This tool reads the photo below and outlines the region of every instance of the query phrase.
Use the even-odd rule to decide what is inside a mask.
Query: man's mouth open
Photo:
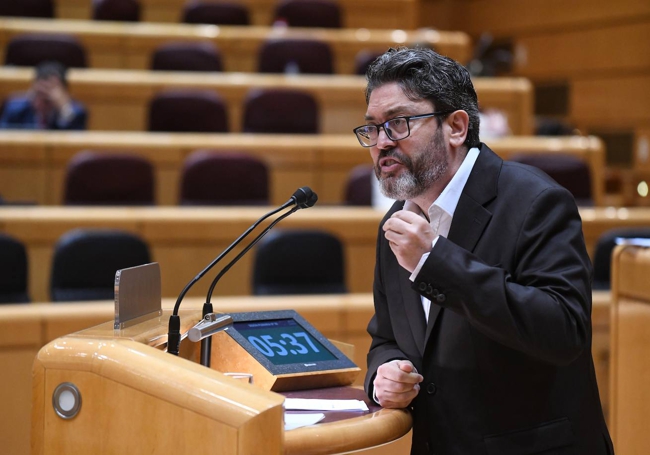
[[[379,160],[379,168],[382,174],[387,174],[389,175],[395,173],[403,164],[399,161],[391,157],[386,157]]]

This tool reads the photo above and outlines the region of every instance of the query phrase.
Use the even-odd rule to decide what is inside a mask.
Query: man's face
[[[445,174],[448,168],[448,156],[443,133],[435,117],[430,117],[409,121],[410,134],[407,138],[397,141],[390,140],[382,127],[380,130],[377,144],[370,149],[376,175],[379,181],[382,192],[389,198],[402,200],[414,198],[421,195]],[[366,123],[380,124],[396,117],[431,113],[435,110],[430,101],[424,100],[413,101],[407,97],[397,83],[389,83],[373,90],[370,97],[366,114]]]

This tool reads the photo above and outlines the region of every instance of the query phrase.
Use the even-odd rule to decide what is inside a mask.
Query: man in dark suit
[[[64,66],[56,62],[46,62],[36,66],[36,76],[33,84],[27,95],[11,98],[6,101],[0,119],[0,129],[37,129],[60,130],[82,130],[86,129],[87,113],[83,105],[71,99],[67,89],[66,70]]]
[[[411,408],[414,420],[412,454],[452,455],[613,454],[613,448],[602,413],[591,354],[591,264],[585,248],[580,217],[572,195],[536,168],[503,161],[480,141],[477,98],[468,72],[460,64],[426,49],[390,49],[368,69],[366,125],[354,129],[361,145],[369,148],[381,189],[387,196],[398,200],[383,219],[379,231],[374,288],[375,313],[367,328],[372,337],[365,387],[369,396],[386,408]]]

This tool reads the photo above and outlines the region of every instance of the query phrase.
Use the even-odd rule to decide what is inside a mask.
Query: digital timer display
[[[238,332],[274,365],[284,365],[296,363],[305,363],[334,360],[338,359],[329,350],[293,319],[277,319],[273,320],[266,320],[239,322],[235,322],[233,326]]]

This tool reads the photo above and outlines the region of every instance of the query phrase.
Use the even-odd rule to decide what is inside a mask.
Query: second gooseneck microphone
[[[259,235],[232,261],[225,267],[215,279],[210,289],[204,309],[209,306],[209,299],[216,283],[221,277],[225,273],[256,243],[274,226],[280,221],[296,211],[300,209],[312,207],[318,201],[318,196],[308,187],[302,187],[295,191],[289,200],[279,207],[269,212],[264,215],[254,223],[203,270],[190,281],[181,292],[178,297],[169,321],[168,344],[168,352],[177,356],[180,348],[181,335],[180,332],[180,318],[178,315],[179,308],[182,300],[191,287],[246,237],[263,221],[269,217],[293,205],[292,209],[282,215],[275,220]]]

